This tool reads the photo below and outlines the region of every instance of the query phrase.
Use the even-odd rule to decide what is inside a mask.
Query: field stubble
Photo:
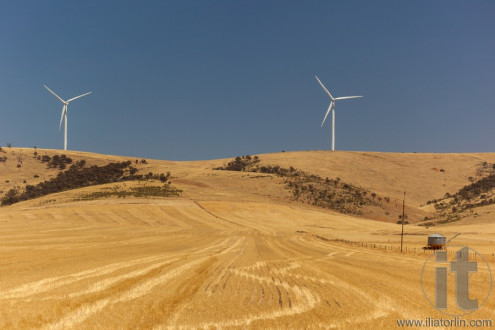
[[[441,317],[423,298],[418,275],[426,256],[411,254],[403,255],[321,240],[317,236],[297,233],[297,229],[328,227],[340,228],[349,218],[307,209],[301,210],[287,205],[245,203],[244,208],[238,204],[225,202],[195,202],[183,199],[163,201],[133,201],[79,202],[66,208],[62,205],[5,211],[0,216],[1,237],[0,328],[24,328],[37,327],[49,329],[84,328],[133,328],[294,327],[373,327],[393,328],[397,318]],[[493,298],[476,314],[477,318],[494,318]],[[392,224],[378,223],[368,229],[370,236],[391,229]]]

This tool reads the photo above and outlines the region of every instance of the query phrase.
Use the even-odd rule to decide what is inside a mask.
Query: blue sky
[[[57,130],[62,105],[42,87],[46,84],[66,100],[90,90],[93,94],[69,104],[69,149],[102,153],[175,160],[207,159],[268,152],[330,149],[330,122],[319,128],[330,101],[313,77],[316,73],[334,96],[365,95],[362,99],[338,102],[336,109],[336,149],[396,152],[495,152],[495,1],[217,1],[0,1],[0,146],[9,142],[18,147],[63,148],[63,133]]]

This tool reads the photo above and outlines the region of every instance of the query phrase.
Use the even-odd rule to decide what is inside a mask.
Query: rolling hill
[[[0,199],[13,187],[20,193],[28,187],[52,180],[83,160],[82,169],[129,161],[139,178],[118,178],[112,182],[93,185],[91,177],[81,188],[66,190],[0,207],[0,328],[158,328],[261,327],[390,328],[396,326],[396,320],[444,316],[427,303],[423,295],[419,275],[430,252],[422,249],[429,234],[438,232],[448,237],[460,232],[455,244],[471,246],[482,254],[490,266],[494,266],[495,236],[494,205],[479,206],[456,221],[440,224],[434,221],[441,216],[431,200],[438,200],[492,174],[488,165],[495,163],[495,154],[413,154],[307,151],[257,155],[260,161],[242,171],[218,170],[233,159],[185,162],[153,160],[79,152],[51,150],[34,149],[4,148],[0,155],[8,158],[0,164]],[[404,253],[399,252],[401,226],[397,224],[404,189],[407,193],[406,211],[410,224],[405,226]],[[495,301],[491,296],[480,309],[467,318],[490,319],[495,315]],[[480,263],[479,272],[471,280],[481,285],[472,294],[482,298],[490,273]],[[41,160],[44,155],[51,157],[65,155],[72,161],[61,169]],[[340,212],[338,197],[352,205],[359,214]],[[155,195],[156,188],[176,188],[177,195]],[[433,288],[434,279],[427,278],[425,288]],[[164,183],[157,174],[169,172]],[[294,198],[295,185],[302,192]],[[331,204],[321,200],[332,195]],[[448,309],[456,309],[453,299]],[[454,293],[450,284],[449,295]]]

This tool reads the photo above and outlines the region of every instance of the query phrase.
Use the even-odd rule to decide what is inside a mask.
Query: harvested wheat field
[[[148,160],[67,151],[72,164],[84,159],[86,163],[73,171],[129,160],[137,174],[171,172],[164,181],[157,176],[134,178],[121,176],[119,180],[40,195],[0,207],[0,328],[92,329],[139,328],[396,328],[402,319],[453,318],[440,313],[426,300],[421,283],[421,270],[432,251],[422,250],[429,234],[440,233],[448,237],[461,233],[453,242],[475,249],[483,255],[491,269],[495,269],[495,205],[489,202],[495,191],[490,190],[475,198],[480,204],[460,211],[434,206],[447,193],[454,195],[463,187],[493,175],[488,165],[495,163],[495,154],[398,154],[343,152],[299,152],[259,155],[259,160],[240,171],[214,169],[229,163],[231,159],[191,162]],[[32,156],[33,149],[5,149],[7,162],[0,164],[0,198],[5,198],[12,187],[17,187],[16,199],[24,191],[38,191],[27,186],[50,180],[68,169],[50,167]],[[495,320],[495,299],[493,293],[485,300],[491,279],[489,269],[480,258],[477,272],[470,275],[470,297],[484,303],[480,308],[461,319]],[[409,198],[406,209],[409,221],[405,227],[404,252],[399,251],[401,227],[396,221],[402,210],[402,193],[405,189]],[[455,309],[455,278],[448,276],[448,312]],[[424,293],[431,296],[435,280],[431,274],[424,274]],[[171,187],[166,195],[158,195],[151,187]],[[38,150],[38,155],[62,155],[62,151]],[[312,188],[302,188],[301,177],[312,180]],[[344,209],[336,196],[347,196],[344,202],[354,207]],[[268,166],[295,169],[286,173]],[[20,155],[24,158],[20,168],[14,158]]]

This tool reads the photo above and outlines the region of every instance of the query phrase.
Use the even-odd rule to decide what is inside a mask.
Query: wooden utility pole
[[[404,191],[403,201],[403,205],[402,220],[402,225],[401,242],[401,253],[403,249],[403,239],[404,229],[405,213],[405,198],[406,192]]]

